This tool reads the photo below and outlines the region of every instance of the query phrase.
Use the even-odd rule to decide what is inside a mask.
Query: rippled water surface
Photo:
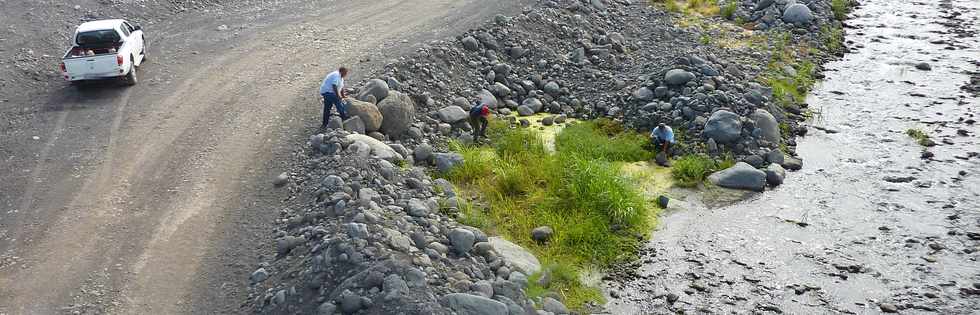
[[[614,314],[660,314],[680,311],[749,312],[805,314],[822,313],[876,313],[894,310],[905,313],[977,314],[980,306],[980,174],[980,126],[971,122],[980,118],[980,100],[969,93],[971,76],[980,74],[980,0],[925,1],[870,0],[850,15],[847,39],[852,51],[841,60],[827,64],[826,77],[807,101],[820,112],[807,136],[799,140],[798,152],[804,160],[804,170],[790,174],[782,187],[721,208],[696,207],[667,214],[661,221],[636,276],[626,282],[606,283],[611,299],[607,307]],[[922,159],[923,148],[904,133],[911,127],[928,132],[939,145],[927,149],[935,157]],[[930,63],[931,72],[915,68],[919,62]]]

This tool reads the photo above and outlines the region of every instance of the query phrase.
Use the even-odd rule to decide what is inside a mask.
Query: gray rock
[[[438,111],[438,115],[441,121],[447,123],[453,124],[468,119],[468,113],[462,108],[458,106],[453,105],[444,108]]]
[[[537,98],[532,97],[526,99],[522,102],[522,106],[525,106],[532,110],[534,113],[539,112],[541,111],[543,107],[543,103]],[[519,106],[518,109],[520,108]]]
[[[889,303],[880,303],[879,306],[880,310],[885,313],[897,313],[898,309],[896,305]]]
[[[331,130],[342,129],[343,127],[343,121],[340,117],[336,116],[332,116],[328,121],[327,125],[327,129],[333,129]]]
[[[803,161],[798,158],[790,156],[787,156],[782,164],[782,165],[786,170],[795,171],[802,169]]]
[[[531,238],[535,241],[539,243],[547,243],[552,236],[554,232],[552,228],[548,226],[541,226],[533,229],[531,233]]]
[[[552,81],[546,84],[543,89],[548,94],[554,96],[558,96],[560,93],[560,87],[556,82]]]
[[[551,126],[554,124],[555,116],[548,116],[544,118],[543,118],[541,122],[542,122],[542,125],[547,126]]]
[[[353,116],[344,122],[344,130],[354,133],[361,134],[366,134],[366,129],[365,125],[359,116]]]
[[[670,85],[683,85],[692,80],[695,79],[695,75],[692,73],[682,69],[672,69],[667,72],[664,77],[665,82]]]
[[[781,150],[773,150],[766,153],[765,156],[766,161],[772,164],[777,164],[781,165],[785,162],[785,157]]]
[[[289,178],[288,173],[284,172],[276,176],[273,180],[273,185],[276,187],[281,187],[287,184],[289,180]]]
[[[476,238],[474,234],[469,230],[461,228],[456,228],[449,233],[449,239],[453,247],[453,250],[458,254],[465,254],[469,252],[472,248],[475,242]]]
[[[456,166],[461,164],[465,162],[462,155],[455,153],[437,153],[434,155],[434,159],[437,170],[441,173],[445,174],[449,172]]]
[[[542,308],[546,311],[550,312],[554,314],[569,314],[568,309],[559,301],[553,298],[549,297],[545,297],[542,302]]]
[[[379,103],[378,108],[382,115],[383,119],[380,130],[393,139],[398,139],[403,136],[415,120],[415,105],[413,100],[408,95],[395,91],[391,91],[385,99]]]
[[[409,294],[409,289],[407,283],[403,280],[401,276],[394,274],[389,274],[384,280],[383,284],[384,300],[393,300]]]
[[[541,265],[538,259],[528,251],[522,247],[506,240],[500,237],[490,237],[488,241],[497,253],[506,261],[515,267],[521,270],[527,274],[533,274],[539,272],[541,269]]]
[[[304,237],[286,236],[279,239],[276,244],[277,250],[278,255],[283,256],[289,253],[293,249],[298,246],[303,244],[306,240]]]
[[[485,297],[462,293],[453,293],[443,296],[441,300],[453,311],[458,315],[497,315],[508,314],[508,309],[505,304]]]
[[[512,90],[508,87],[500,82],[496,82],[490,87],[490,91],[491,91],[493,95],[499,98],[504,98],[508,97],[512,94]]]
[[[340,308],[343,313],[348,314],[352,314],[360,310],[363,306],[361,297],[354,293],[346,289],[341,295],[339,299]]]
[[[744,157],[742,161],[750,165],[755,168],[757,168],[762,167],[765,163],[765,161],[763,157],[758,155],[750,155],[745,157]]]
[[[371,154],[380,159],[392,162],[400,161],[405,159],[401,155],[388,145],[381,141],[367,135],[355,134],[351,134],[346,137],[347,140],[357,143],[361,143],[367,145],[370,149]]]
[[[782,184],[785,178],[785,169],[778,164],[773,163],[768,166],[765,171],[766,175],[766,181],[768,185],[773,186],[777,186]]]
[[[525,105],[520,105],[522,106],[518,106],[517,111],[519,116],[523,116],[524,117],[534,115],[534,110],[529,107]]]
[[[708,177],[710,182],[718,186],[727,188],[758,191],[764,191],[766,183],[766,176],[765,172],[759,170],[744,162],[740,162],[728,169],[719,171],[712,174]]]
[[[738,140],[741,134],[742,124],[738,115],[726,110],[718,110],[711,115],[704,127],[703,134],[706,138],[714,139],[716,143],[733,143]]]
[[[368,102],[368,96],[374,96],[375,101],[379,102],[383,100],[388,96],[390,89],[388,84],[386,81],[379,79],[372,79],[367,82],[361,89],[357,95],[356,99],[361,101]]]
[[[461,41],[465,49],[471,51],[476,51],[480,49],[479,45],[479,41],[475,38],[471,36],[464,37]]]
[[[408,201],[407,209],[406,209],[409,215],[413,216],[418,217],[426,216],[429,212],[431,210],[425,203],[418,199],[412,199]]]
[[[757,109],[749,116],[755,123],[756,127],[762,130],[762,139],[774,143],[778,144],[781,140],[779,125],[774,116],[764,109]]]
[[[632,95],[634,99],[640,100],[643,101],[650,101],[654,99],[655,97],[655,93],[648,88],[646,87],[642,87],[634,91]]]
[[[366,224],[360,223],[348,223],[344,225],[347,227],[347,232],[348,236],[354,239],[366,239],[370,237]]]
[[[337,306],[333,303],[328,301],[321,304],[317,309],[317,315],[332,315],[336,312]]]
[[[809,7],[804,4],[799,3],[795,3],[787,6],[782,15],[782,20],[787,23],[794,24],[809,24],[813,20],[813,16],[812,12]]]
[[[756,5],[753,10],[754,11],[759,11],[767,8],[775,2],[775,0],[760,0]]]
[[[423,163],[427,164],[430,163],[433,155],[433,148],[428,144],[421,144],[417,146],[413,152],[414,160],[418,163]]]
[[[347,108],[347,113],[352,117],[359,117],[363,124],[365,132],[371,132],[378,131],[382,124],[383,117],[377,106],[371,103],[354,100],[350,100],[350,104]],[[385,92],[386,96],[387,92]]]
[[[497,98],[495,97],[493,93],[483,88],[477,95],[479,99],[481,104],[485,104],[494,109],[499,106]]]
[[[269,274],[264,268],[260,268],[256,270],[251,274],[250,279],[252,283],[259,283],[269,278]]]
[[[929,63],[922,62],[915,65],[916,69],[925,71],[929,71],[933,69]]]

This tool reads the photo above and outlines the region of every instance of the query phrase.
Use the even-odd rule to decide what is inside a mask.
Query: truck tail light
[[[63,63],[60,63],[60,68],[61,72],[68,72],[66,71],[66,67],[65,63],[61,62]]]
[[[117,60],[117,65],[122,66],[124,63],[124,57],[121,55],[117,55],[116,62]]]

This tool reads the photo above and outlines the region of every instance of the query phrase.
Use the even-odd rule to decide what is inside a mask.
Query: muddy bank
[[[979,102],[966,86],[975,85],[976,57],[979,53],[977,3],[969,1],[916,2],[868,0],[850,16],[847,42],[852,51],[840,61],[828,63],[826,77],[806,101],[819,113],[811,122],[811,132],[799,141],[797,152],[809,163],[805,169],[793,175],[778,189],[727,206],[707,207],[697,198],[690,199],[690,208],[666,214],[645,253],[625,283],[610,282],[605,285],[612,298],[607,306],[612,314],[652,314],[711,311],[782,313],[876,313],[880,312],[970,314],[979,308],[980,270],[978,266],[980,179],[976,176],[980,130],[975,123]],[[937,145],[923,148],[905,133],[910,127],[924,130]]]

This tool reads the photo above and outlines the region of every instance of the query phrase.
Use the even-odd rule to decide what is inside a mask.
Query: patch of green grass
[[[677,186],[684,187],[695,187],[706,179],[708,175],[713,172],[731,167],[736,163],[731,155],[727,155],[723,160],[717,161],[705,155],[692,154],[681,157],[673,161],[671,172]]]
[[[917,143],[923,146],[929,145],[930,137],[926,132],[916,128],[911,128],[906,130],[906,134],[916,140]]]
[[[844,37],[843,28],[834,27],[827,25],[821,26],[820,36],[821,40],[828,51],[832,53],[838,53],[843,49]]]
[[[850,9],[850,0],[831,0],[831,8],[834,15],[836,19],[842,21],[846,19],[846,16]]]
[[[601,292],[598,288],[588,287],[581,282],[578,275],[584,271],[572,265],[561,262],[556,263],[547,263],[542,266],[542,271],[529,276],[529,284],[526,290],[528,297],[534,300],[544,296],[548,292],[555,292],[564,297],[565,304],[572,305],[583,305],[591,301],[600,304],[605,304],[604,298]],[[546,272],[551,279],[545,287],[537,283],[545,274]]]
[[[721,6],[720,15],[723,17],[728,20],[730,20],[733,18],[734,14],[737,9],[737,1],[735,0],[729,0],[722,8]]]
[[[583,122],[567,126],[556,136],[556,149],[561,152],[574,152],[583,158],[592,159],[599,159],[609,161],[624,161],[628,162],[648,160],[654,157],[652,153],[643,147],[650,141],[644,136],[635,132],[620,131],[615,134],[609,135],[605,132],[611,129],[604,124],[593,122]]]
[[[457,142],[452,142],[449,147],[462,155],[464,159],[464,163],[454,168],[447,174],[443,174],[449,179],[457,183],[472,183],[480,179],[491,175],[493,171],[490,161],[494,159],[493,155],[478,147],[463,145]]]
[[[578,280],[577,271],[586,268],[607,268],[619,261],[634,258],[642,241],[637,235],[647,235],[652,223],[648,202],[630,179],[624,175],[619,165],[623,161],[643,160],[651,154],[641,148],[646,139],[638,134],[622,131],[613,136],[606,135],[600,123],[585,122],[567,126],[556,136],[556,151],[552,154],[543,149],[543,139],[533,130],[496,126],[488,133],[495,144],[491,147],[471,147],[456,145],[451,146],[467,160],[448,175],[463,195],[490,206],[484,211],[468,205],[459,207],[459,222],[484,228],[486,232],[502,235],[528,249],[544,262],[561,262],[557,279],[549,290],[557,292],[566,298],[565,303],[573,309],[580,309],[587,301],[602,302],[598,289],[587,287]],[[530,239],[531,230],[542,225],[551,226],[555,232],[548,245],[537,244]]]

